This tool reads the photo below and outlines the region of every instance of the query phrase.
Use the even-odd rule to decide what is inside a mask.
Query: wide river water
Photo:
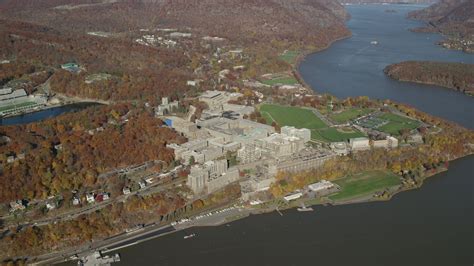
[[[300,213],[294,210],[285,211],[283,217],[276,213],[254,216],[225,225],[217,227],[189,229],[186,233],[196,233],[196,237],[184,241],[182,231],[120,250],[122,261],[116,265],[317,265],[387,265],[442,266],[473,265],[474,243],[474,202],[473,191],[474,156],[452,162],[449,171],[430,178],[421,189],[398,194],[389,202],[368,203],[344,206],[318,207],[312,213]],[[420,109],[457,122],[469,128],[474,128],[474,98],[442,88],[395,82],[385,77],[382,70],[388,64],[410,59],[424,59],[444,61],[472,62],[474,56],[455,51],[445,50],[433,44],[440,39],[439,35],[412,33],[408,29],[422,24],[405,19],[406,13],[422,7],[411,5],[365,5],[347,7],[353,18],[347,23],[353,33],[353,37],[336,43],[325,51],[310,56],[300,65],[300,71],[307,83],[320,92],[327,92],[340,97],[367,95],[373,98],[390,99],[408,103]],[[396,9],[398,13],[386,13],[385,9]],[[380,41],[378,46],[369,45],[372,40]]]

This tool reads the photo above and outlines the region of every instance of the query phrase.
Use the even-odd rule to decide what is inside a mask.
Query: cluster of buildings
[[[311,131],[304,128],[300,129],[286,126],[281,128],[280,134],[276,132],[274,127],[242,118],[256,111],[253,107],[228,103],[243,96],[239,93],[233,93],[218,91],[208,91],[199,96],[199,100],[207,104],[208,109],[204,110],[199,120],[192,122],[188,119],[172,116],[164,116],[166,124],[189,138],[189,142],[181,144],[170,144],[166,147],[174,150],[175,158],[185,165],[191,165],[188,177],[187,184],[195,194],[208,194],[223,188],[231,183],[240,182],[243,200],[251,200],[252,196],[259,192],[268,190],[274,181],[277,172],[294,172],[307,170],[320,167],[327,160],[337,155],[329,149],[311,147],[308,143],[311,139]],[[170,107],[168,101],[163,101],[158,110],[164,110]],[[229,157],[234,158],[236,162],[231,165]]]
[[[353,152],[369,150],[372,148],[383,148],[388,149],[397,148],[399,145],[399,141],[396,137],[388,136],[384,139],[378,140],[371,140],[365,137],[353,138],[348,141],[350,142],[334,142],[330,144],[331,150],[337,154],[342,156]]]
[[[20,89],[14,90],[8,87],[3,87],[5,88],[0,89],[0,116],[10,115],[11,114],[30,111],[36,108],[42,107],[47,103],[47,98],[43,96],[39,95],[28,95],[24,89]]]
[[[306,170],[319,167],[327,160],[335,156],[330,150],[310,148],[307,144],[311,139],[311,131],[307,129],[299,129],[292,127],[282,127],[280,133],[275,132],[274,127],[242,118],[249,115],[255,111],[254,107],[234,104],[230,104],[229,101],[236,100],[243,94],[218,91],[207,91],[199,96],[199,100],[207,104],[208,109],[204,110],[200,119],[194,122],[179,117],[165,116],[165,123],[187,137],[189,141],[183,144],[171,144],[167,147],[174,150],[175,158],[186,165],[191,165],[191,170],[186,184],[197,194],[214,192],[232,183],[239,181],[241,186],[244,199],[249,199],[257,192],[268,190],[275,179],[275,175],[279,172],[293,172]],[[231,166],[227,158],[229,153],[235,156],[238,162],[237,166]],[[158,110],[164,110],[168,107],[169,103],[165,100]]]
[[[281,127],[281,133],[274,133],[266,137],[257,138],[244,144],[242,148],[238,152],[238,158],[241,163],[250,163],[262,159],[263,157],[270,158],[280,158],[296,154],[305,148],[305,144],[310,141],[311,133],[309,129],[296,129],[292,127]]]
[[[164,38],[159,36],[156,36],[151,34],[149,35],[144,35],[140,38],[138,38],[134,41],[142,45],[149,46],[154,46],[158,45],[163,46],[168,48],[172,48],[176,46],[177,42],[173,40]]]

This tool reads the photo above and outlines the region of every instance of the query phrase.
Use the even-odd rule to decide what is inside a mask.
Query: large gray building
[[[227,160],[224,159],[222,160],[209,161],[203,164],[199,165],[193,165],[189,174],[188,177],[187,185],[192,189],[195,194],[206,193],[211,193],[216,191],[230,184],[239,180],[239,172],[237,168],[229,168]]]

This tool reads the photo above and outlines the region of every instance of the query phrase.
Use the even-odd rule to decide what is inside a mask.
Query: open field
[[[297,128],[307,128],[311,130],[312,134],[312,139],[326,142],[345,141],[350,138],[361,137],[365,135],[358,131],[350,131],[346,132],[333,128],[328,127],[321,119],[314,114],[311,110],[297,107],[283,106],[277,105],[265,104],[260,107],[261,113],[266,120],[267,124],[270,124],[275,121],[279,126],[293,126]]]
[[[275,79],[263,80],[262,83],[270,86],[279,85],[277,84],[284,85],[294,85],[298,84],[298,82],[295,78],[291,77],[287,77],[289,78],[279,78]]]
[[[23,107],[36,104],[35,102],[23,102],[25,103],[16,104],[0,107],[0,112],[8,110],[15,108]]]
[[[357,121],[358,124],[363,127],[368,128],[374,129],[380,131],[393,135],[400,135],[400,130],[405,129],[410,129],[408,130],[414,129],[420,126],[420,122],[412,119],[395,114],[391,113],[386,113],[376,116],[370,116],[366,118]]]
[[[280,58],[280,59],[290,64],[295,64],[296,62],[296,58],[298,57],[299,53],[298,51],[286,51],[278,57]]]
[[[330,118],[334,121],[338,123],[345,123],[356,118],[370,113],[374,111],[372,110],[374,109],[351,108],[353,109],[346,110],[339,113],[335,113],[330,115]]]
[[[310,110],[297,107],[283,106],[277,105],[265,104],[260,107],[260,111],[266,120],[269,125],[274,121],[282,126],[293,126],[299,128],[318,129],[325,128],[328,126],[320,119]]]
[[[389,122],[388,123],[378,128],[378,130],[387,133],[394,135],[399,135],[399,131],[403,129],[414,129],[418,127],[419,127],[420,123],[417,121],[404,117],[394,114],[388,113],[380,116],[380,118],[385,120]]]
[[[341,187],[341,191],[329,197],[330,199],[335,200],[339,200],[355,198],[361,196],[366,196],[379,191],[401,184],[400,178],[394,174],[390,172],[386,171],[374,171],[367,171],[333,181]]]

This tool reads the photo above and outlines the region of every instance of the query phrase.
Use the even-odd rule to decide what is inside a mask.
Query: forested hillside
[[[474,65],[470,64],[455,63],[418,61],[408,61],[388,66],[385,70],[385,73],[390,77],[397,80],[436,85],[460,91],[470,95],[474,94]]]

